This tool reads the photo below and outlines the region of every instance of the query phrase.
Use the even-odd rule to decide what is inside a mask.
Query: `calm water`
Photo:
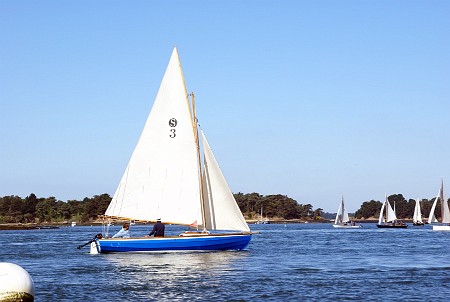
[[[112,254],[90,255],[88,247],[78,251],[75,247],[85,242],[101,231],[99,227],[70,227],[54,230],[0,231],[2,246],[0,250],[0,262],[10,262],[18,264],[28,271],[34,280],[36,292],[35,301],[152,301],[156,300],[165,301],[219,301],[346,301],[391,301],[403,299],[407,301],[449,301],[450,289],[450,233],[431,231],[430,227],[410,227],[405,230],[378,230],[374,224],[366,224],[362,230],[334,230],[330,224],[288,224],[284,225],[251,225],[252,230],[259,230],[245,251],[233,252],[215,252],[139,254]],[[144,234],[151,226],[131,226],[135,234]],[[167,233],[182,231],[169,225]]]

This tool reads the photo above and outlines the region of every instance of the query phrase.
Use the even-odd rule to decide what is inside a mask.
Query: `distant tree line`
[[[35,194],[31,194],[25,198],[17,196],[8,196],[0,197],[0,223],[29,223],[60,222],[65,222],[70,220],[80,222],[86,222],[94,219],[99,215],[103,215],[112,198],[107,194],[97,195],[91,198],[85,198],[81,201],[75,200],[70,200],[66,202],[58,200],[54,197],[41,198],[37,198]]]
[[[38,198],[34,193],[24,198],[17,196],[8,196],[0,197],[0,223],[33,223],[77,221],[83,223],[95,220],[98,216],[104,214],[112,198],[107,193],[80,200],[70,200],[66,202],[58,200],[54,197]],[[317,220],[334,218],[335,213],[324,213],[321,208],[314,209],[311,204],[300,204],[295,200],[285,195],[278,194],[265,196],[257,193],[239,193],[233,194],[240,209],[245,217],[249,219],[260,219],[262,209],[264,218],[272,219],[276,218],[289,220],[302,219],[312,219]],[[389,195],[388,200],[393,208],[395,204],[396,215],[400,219],[411,219],[414,211],[415,200],[411,199],[407,200],[400,194]],[[360,208],[355,212],[354,217],[358,219],[379,218],[382,201],[371,200],[363,202]],[[429,199],[421,199],[422,216],[428,217],[435,198]],[[435,210],[436,219],[441,217],[440,203],[438,203]]]
[[[58,200],[54,197],[38,198],[35,194],[31,194],[24,198],[17,196],[8,196],[0,197],[0,223],[38,223],[53,222],[53,223],[74,221],[83,223],[95,220],[100,215],[104,214],[112,198],[108,194],[96,195],[91,198],[86,197],[82,200],[69,200],[66,202]],[[282,219],[320,219],[322,209],[314,209],[311,204],[302,205],[297,203],[295,200],[284,195],[270,195],[264,196],[257,193],[244,194],[238,193],[234,195],[239,206],[245,217],[251,219],[259,219],[261,210],[263,208],[264,217],[272,218],[276,217]]]
[[[260,219],[261,209],[262,209],[264,218],[297,219],[321,219],[321,216],[323,209],[319,208],[314,210],[312,204],[300,204],[296,201],[288,196],[279,194],[275,195],[268,195],[264,196],[257,193],[251,193],[247,194],[237,193],[234,196],[244,216],[250,219]]]
[[[388,196],[388,200],[393,208],[395,206],[396,215],[398,219],[408,219],[412,218],[414,212],[415,204],[415,200],[413,199],[406,200],[401,193]],[[382,205],[383,202],[379,201],[372,200],[366,201],[361,205],[360,209],[355,212],[355,218],[360,219],[375,218],[379,217]],[[426,199],[421,199],[420,201],[422,216],[424,217],[428,217],[430,213],[433,204],[436,198],[436,197],[430,200]],[[440,202],[438,202],[435,211],[435,217],[439,219],[441,216],[441,207]]]

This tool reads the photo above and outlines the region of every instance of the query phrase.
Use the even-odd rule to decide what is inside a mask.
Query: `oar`
[[[103,234],[99,233],[98,234],[93,237],[95,238],[93,238],[86,243],[82,245],[80,245],[76,248],[79,249],[80,249],[85,246],[92,243],[93,242],[97,239],[102,239],[102,235]]]

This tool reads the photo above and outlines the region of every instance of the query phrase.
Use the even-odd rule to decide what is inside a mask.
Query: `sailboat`
[[[213,154],[204,132],[200,130],[202,144],[200,145],[198,124],[195,108],[194,94],[187,93],[177,48],[175,46],[154,103],[143,130],[115,193],[104,215],[108,219],[113,219],[155,222],[160,218],[163,223],[198,227],[196,231],[186,231],[177,236],[126,238],[110,238],[99,236],[91,243],[91,253],[172,251],[177,250],[242,250],[249,244],[252,234],[240,210]]]
[[[257,221],[256,224],[270,224],[270,220],[266,217],[267,218],[264,218],[263,213],[263,208],[261,205],[261,209],[260,220]]]
[[[346,209],[344,204],[344,200],[343,195],[336,215],[335,221],[333,225],[334,228],[361,228],[362,226],[351,221],[350,221],[347,210]]]
[[[406,224],[402,222],[397,220],[396,214],[389,202],[387,196],[386,196],[383,204],[380,211],[379,221],[377,225],[378,228],[407,228]]]
[[[441,202],[441,221],[442,225],[433,225],[433,230],[440,231],[450,231],[450,211],[449,207],[448,202],[444,197],[443,186],[443,179],[441,179],[441,186],[438,194],[433,204],[429,215],[428,222],[429,224],[434,223],[438,222],[438,221],[434,215],[436,206],[439,199]]]
[[[413,225],[416,226],[423,226],[424,224],[422,217],[420,203],[419,199],[416,199],[415,207],[413,217]]]

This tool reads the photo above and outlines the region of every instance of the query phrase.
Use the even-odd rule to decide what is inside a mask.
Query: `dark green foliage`
[[[388,197],[388,201],[393,209],[395,206],[396,215],[398,219],[411,219],[413,215],[415,206],[415,200],[413,199],[406,200],[402,194],[393,194]],[[382,204],[383,201],[378,201],[372,200],[364,202],[361,206],[360,209],[355,212],[355,217],[358,219],[377,218],[379,217]],[[420,200],[422,215],[424,217],[428,217],[433,203],[435,199],[435,198],[430,200],[424,199]],[[435,214],[436,218],[440,218],[441,214],[440,209],[440,203],[438,203],[436,207]]]
[[[40,223],[47,222],[59,222],[71,220],[79,220],[86,222],[94,219],[99,215],[103,215],[112,198],[108,194],[96,195],[91,198],[84,198],[82,201],[72,200],[65,202],[58,200],[54,197],[42,198],[37,198],[35,194],[31,194],[23,199],[18,196],[10,196],[0,197],[0,223],[29,223],[36,222]]]
[[[366,219],[372,217],[378,217],[380,210],[381,210],[382,202],[373,200],[369,201],[367,201],[363,203],[360,209],[355,212],[355,217],[359,219],[361,218],[365,218]]]
[[[107,194],[96,195],[90,198],[86,197],[82,201],[72,200],[65,202],[58,200],[54,197],[42,198],[37,198],[35,194],[31,194],[24,199],[18,196],[8,196],[0,197],[0,223],[59,222],[73,220],[84,222],[91,221],[104,214],[112,198]],[[311,204],[300,204],[295,200],[285,195],[280,194],[263,196],[257,193],[238,193],[234,196],[243,215],[250,219],[260,219],[261,208],[265,218],[296,219],[322,219],[324,214],[321,208],[314,209]],[[395,194],[388,197],[391,206],[395,206],[397,217],[401,219],[412,219],[415,203],[413,199],[406,200],[402,194]],[[375,218],[379,217],[382,201],[369,200],[363,203],[355,213],[355,217],[359,219]],[[427,218],[435,198],[430,200],[425,199],[421,200],[422,215]],[[439,202],[435,210],[435,216],[439,219],[441,214]]]
[[[86,222],[94,220],[98,216],[104,214],[112,198],[108,194],[96,195],[91,198],[87,197],[80,201],[76,200],[70,200],[66,202],[58,200],[54,197],[42,198],[37,198],[35,194],[31,194],[24,199],[18,196],[7,196],[0,198],[0,223],[60,222],[74,220],[81,222]],[[245,216],[251,219],[260,219],[261,207],[264,213],[264,218],[297,219],[304,219],[309,218],[316,219],[321,217],[322,209],[313,210],[312,204],[299,204],[293,199],[281,194],[264,196],[257,193],[244,194],[238,193],[234,195],[241,210]]]
[[[240,192],[234,195],[240,209],[245,216],[251,219],[260,219],[260,213],[262,208],[264,217],[272,218],[275,217],[285,219],[295,219],[316,218],[321,216],[322,209],[313,210],[313,206],[310,204],[305,205],[299,204],[293,199],[285,195],[278,194],[276,195],[268,195],[264,196],[257,193],[244,194]]]

